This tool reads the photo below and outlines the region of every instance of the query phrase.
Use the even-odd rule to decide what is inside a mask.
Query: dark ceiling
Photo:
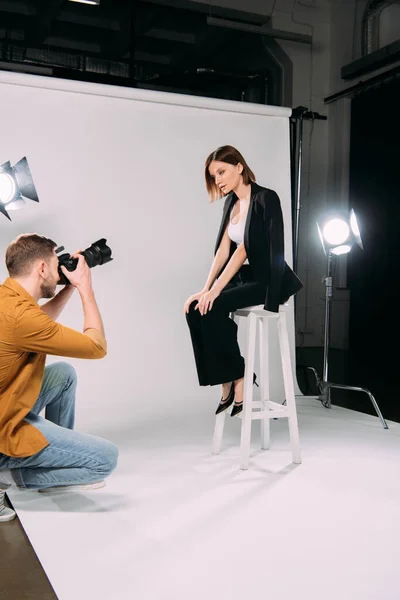
[[[220,8],[188,0],[102,0],[99,7],[66,0],[0,0],[0,68],[39,73],[51,76],[115,83],[121,85],[186,92],[212,96],[263,102],[271,101],[269,60],[261,36],[207,25],[207,16],[219,17],[256,25],[263,25],[267,19],[259,15]]]

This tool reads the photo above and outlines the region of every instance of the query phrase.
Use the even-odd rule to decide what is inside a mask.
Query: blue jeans
[[[0,480],[1,478],[1,469],[10,469],[16,483],[20,488],[31,489],[41,489],[54,486],[83,484],[99,482],[111,474],[117,465],[118,451],[115,445],[105,439],[73,431],[75,411],[75,395],[77,380],[75,371],[69,363],[59,362],[46,366],[40,394],[32,410],[25,419],[39,430],[49,442],[48,446],[32,456],[24,458],[13,458],[0,453]],[[45,418],[38,415],[45,409]]]

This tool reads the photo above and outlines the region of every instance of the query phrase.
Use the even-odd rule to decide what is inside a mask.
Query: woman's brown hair
[[[218,161],[227,163],[235,166],[240,163],[243,167],[242,175],[244,184],[247,185],[257,180],[253,172],[248,165],[240,152],[232,146],[228,145],[225,145],[218,148],[208,156],[205,162],[205,178],[206,188],[211,202],[223,197],[224,194],[215,183],[214,179],[209,172],[209,167],[212,161]]]

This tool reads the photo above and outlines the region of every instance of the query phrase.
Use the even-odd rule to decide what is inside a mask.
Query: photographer
[[[55,251],[56,245],[52,240],[35,234],[20,235],[6,250],[6,263],[9,276],[0,287],[0,522],[12,519],[16,514],[4,504],[5,492],[14,482],[19,488],[44,491],[57,491],[93,489],[105,486],[104,480],[116,467],[118,451],[113,444],[100,438],[74,431],[75,395],[77,380],[73,367],[63,361],[45,367],[46,354],[85,359],[100,359],[106,355],[106,343],[103,325],[92,287],[90,270],[81,254],[72,255],[79,260],[76,269],[71,272],[62,267],[62,271],[71,283],[55,295],[57,284],[60,278],[58,258]],[[80,295],[84,317],[83,334],[55,322],[76,287]],[[52,298],[42,306],[37,305],[40,298]],[[45,419],[39,415],[45,408]]]

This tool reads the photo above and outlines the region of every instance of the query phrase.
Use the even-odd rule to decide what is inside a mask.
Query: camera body
[[[103,238],[95,242],[81,253],[89,267],[89,268],[109,262],[113,260],[111,256],[112,251],[110,247],[106,244],[107,240]],[[71,283],[61,270],[61,266],[64,266],[67,270],[71,272],[75,270],[78,263],[78,259],[73,257],[68,253],[63,253],[58,258],[59,262],[58,271],[60,278],[58,282],[59,285],[68,285]],[[64,250],[61,246],[59,250]]]

